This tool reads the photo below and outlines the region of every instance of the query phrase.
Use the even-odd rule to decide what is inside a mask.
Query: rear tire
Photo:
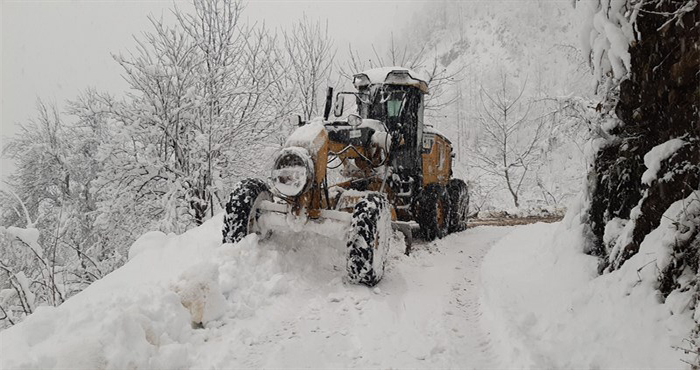
[[[423,191],[419,197],[416,206],[417,221],[420,227],[420,231],[423,237],[427,241],[431,241],[437,238],[442,238],[448,234],[450,213],[449,210],[449,198],[447,192],[444,187],[438,184],[429,184]]]
[[[467,185],[462,179],[451,179],[448,184],[448,188],[447,189],[450,200],[450,217],[449,232],[451,233],[465,230],[467,225],[469,204],[469,197]]]
[[[391,236],[391,215],[388,203],[385,197],[379,194],[370,193],[355,205],[352,217],[351,228],[348,234],[346,268],[349,280],[354,283],[358,283],[373,287],[382,279],[389,248],[389,240]]]
[[[223,243],[234,243],[239,241],[250,233],[255,232],[255,224],[259,216],[257,209],[258,202],[262,200],[272,200],[272,195],[267,184],[260,179],[251,178],[243,180],[236,185],[230,195],[229,201],[226,205],[226,212],[222,231],[223,237]]]

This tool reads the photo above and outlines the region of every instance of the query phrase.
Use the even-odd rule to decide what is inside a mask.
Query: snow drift
[[[510,367],[527,368],[683,368],[690,359],[680,348],[689,347],[685,341],[694,326],[693,313],[689,308],[693,291],[674,292],[664,301],[658,289],[657,273],[668,259],[667,245],[672,242],[675,234],[674,219],[683,208],[679,201],[667,211],[665,220],[642,244],[640,251],[617,271],[599,276],[597,272],[598,258],[583,254],[583,227],[574,211],[560,224],[537,224],[521,228],[501,240],[486,257],[482,270],[482,303],[497,337],[496,342]]]
[[[204,326],[225,314],[236,317],[249,316],[272,295],[284,290],[285,284],[280,278],[276,252],[257,247],[257,236],[251,235],[235,245],[222,245],[218,240],[220,236],[221,215],[199,227],[179,236],[153,232],[147,233],[134,243],[129,254],[129,263],[93,284],[58,307],[41,307],[22,323],[0,333],[2,348],[2,368],[187,368],[195,365],[189,360],[195,334],[193,327]]]

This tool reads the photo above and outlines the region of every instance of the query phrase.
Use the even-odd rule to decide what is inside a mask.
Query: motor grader
[[[280,228],[297,232],[305,230],[336,238],[344,238],[347,246],[346,270],[350,281],[372,286],[379,282],[383,275],[393,228],[405,234],[409,250],[415,229],[424,240],[432,240],[465,229],[469,199],[466,185],[462,180],[452,178],[452,145],[446,137],[424,122],[424,103],[429,85],[415,72],[400,66],[370,70],[354,75],[353,84],[358,91],[335,93],[334,119],[329,120],[333,97],[333,88],[328,89],[323,117],[303,123],[298,115],[293,122],[299,126],[289,137],[274,159],[270,178],[266,180],[252,178],[241,181],[234,188],[227,203],[223,229],[223,243],[234,243],[253,232],[263,234]],[[342,120],[346,98],[355,100],[357,110]]]

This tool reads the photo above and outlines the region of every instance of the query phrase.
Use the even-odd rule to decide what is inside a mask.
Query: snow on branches
[[[584,3],[586,20],[580,34],[583,54],[589,56],[591,66],[598,81],[603,81],[611,77],[618,80],[624,77],[630,71],[631,59],[628,46],[635,40],[634,23],[641,5],[642,1],[630,0],[589,0]]]
[[[583,0],[584,6],[583,10],[585,19],[580,32],[580,40],[583,54],[589,57],[589,62],[598,83],[598,91],[604,93],[616,85],[614,82],[625,78],[631,69],[632,59],[629,49],[632,44],[638,42],[644,36],[637,26],[638,19],[642,16],[656,16],[663,17],[664,21],[655,31],[659,31],[674,23],[682,25],[683,16],[693,11],[697,6],[697,0],[668,1],[658,0]],[[675,8],[671,11],[658,8],[669,5],[663,3],[669,3]],[[573,1],[575,7],[579,0]]]
[[[7,269],[0,272],[0,289],[0,316],[14,322],[33,310],[33,303],[54,305],[123,264],[126,248],[139,235],[148,231],[181,232],[203,222],[220,209],[226,194],[240,178],[260,174],[271,153],[281,145],[290,127],[283,126],[289,113],[305,108],[310,114],[318,111],[314,94],[327,79],[333,55],[329,35],[307,18],[299,22],[294,30],[306,27],[308,33],[302,38],[293,37],[295,30],[283,40],[263,25],[249,23],[241,16],[244,2],[237,0],[194,0],[186,9],[173,9],[175,20],[171,24],[150,16],[151,30],[137,35],[132,50],[114,56],[130,89],[118,98],[89,89],[68,104],[66,111],[39,104],[39,117],[23,126],[23,134],[11,139],[3,152],[15,160],[17,168],[9,183],[30,214],[39,218],[38,222],[23,221],[23,213],[8,207],[2,210],[2,225],[7,226],[0,235],[3,251],[0,260]],[[52,283],[45,282],[48,277],[61,275],[56,284],[63,298],[50,298]],[[318,63],[313,76],[307,76],[301,69],[311,56]],[[3,204],[17,204],[17,199],[0,193]],[[300,94],[298,89],[310,89],[313,94]],[[320,44],[326,49],[319,55],[315,54]],[[293,65],[299,66],[298,73],[289,73]],[[299,78],[309,83],[301,87],[297,82]],[[13,287],[21,293],[8,293]]]
[[[236,179],[259,170],[262,152],[269,150],[282,118],[288,114],[294,97],[289,91],[283,56],[275,36],[262,26],[244,24],[241,17],[242,5],[239,1],[196,0],[191,14],[175,8],[176,24],[169,27],[160,20],[151,17],[152,31],[138,38],[135,52],[114,57],[122,67],[132,91],[125,101],[117,102],[113,110],[115,139],[104,145],[101,152],[106,168],[101,174],[100,184],[113,196],[101,204],[106,224],[140,218],[136,225],[149,224],[164,231],[180,232],[209,218],[218,210],[227,190]]]

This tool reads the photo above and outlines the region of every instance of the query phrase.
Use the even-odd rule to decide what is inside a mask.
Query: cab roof
[[[376,84],[399,85],[416,87],[425,94],[429,93],[428,85],[426,81],[427,79],[423,74],[413,71],[407,68],[394,66],[395,67],[385,67],[373,69],[361,72],[354,75],[353,82],[354,86],[358,89]]]

